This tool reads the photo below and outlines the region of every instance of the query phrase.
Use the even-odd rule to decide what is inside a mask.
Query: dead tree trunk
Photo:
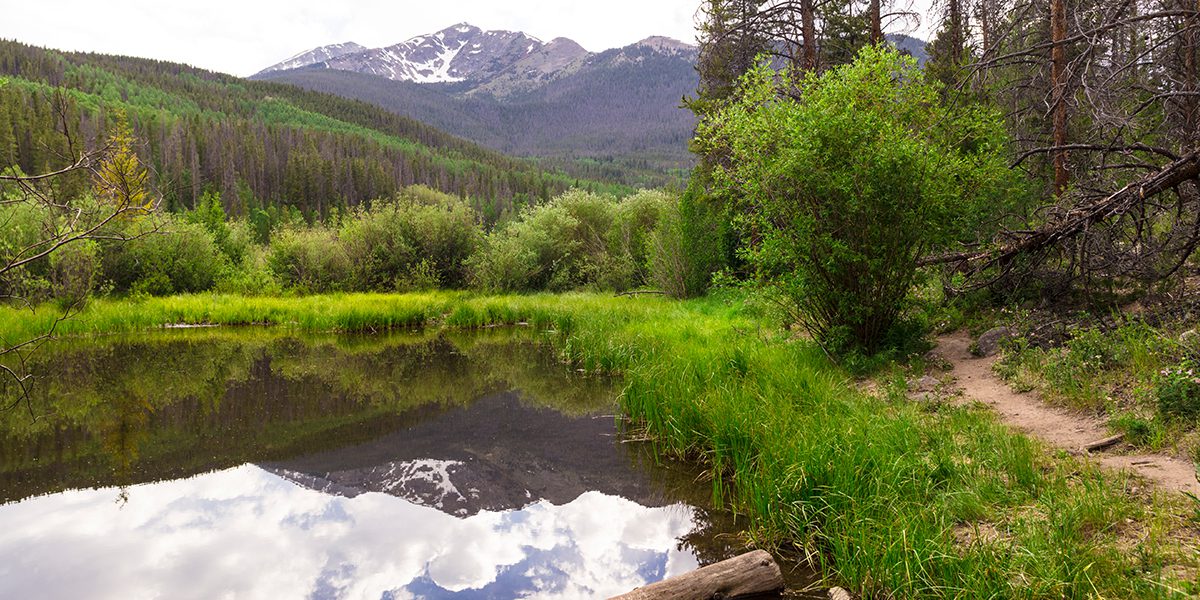
[[[1146,204],[1151,197],[1200,177],[1200,149],[1190,153],[1158,171],[1104,198],[1076,206],[1036,230],[1020,236],[1017,240],[993,249],[974,252],[949,254],[922,259],[919,264],[923,266],[938,264],[958,264],[961,271],[971,275],[993,266],[1009,264],[1020,255],[1034,253],[1054,247],[1085,232],[1092,226],[1127,214]]]
[[[757,550],[692,572],[649,585],[610,599],[611,600],[708,600],[718,598],[729,600],[760,595],[780,590],[784,587],[784,581],[779,567],[768,552]]]
[[[1050,16],[1052,40],[1051,61],[1051,77],[1053,124],[1053,144],[1057,149],[1054,154],[1054,187],[1056,196],[1061,196],[1069,185],[1068,160],[1068,151],[1064,149],[1067,144],[1067,131],[1066,72],[1067,65],[1065,44],[1067,25],[1065,0],[1051,0],[1051,12]]]

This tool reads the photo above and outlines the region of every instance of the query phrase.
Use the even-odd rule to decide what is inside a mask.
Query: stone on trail
[[[1014,337],[1014,333],[1010,328],[1001,326],[994,328],[986,332],[979,337],[972,352],[977,356],[982,357],[990,357],[995,355],[1000,351],[1002,342]]]

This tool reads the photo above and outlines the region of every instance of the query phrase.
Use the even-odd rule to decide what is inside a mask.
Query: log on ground
[[[609,600],[701,600],[750,598],[781,590],[785,586],[781,570],[769,553],[757,550],[681,575],[639,588],[631,592],[615,597]]]

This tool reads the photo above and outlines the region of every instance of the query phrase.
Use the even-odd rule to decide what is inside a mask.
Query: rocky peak
[[[633,49],[683,57],[695,52],[695,47],[667,37],[651,37],[623,49],[597,54],[590,53],[576,42],[562,37],[546,42],[522,32],[501,30],[485,30],[463,21],[434,33],[421,35],[387,47],[371,49],[352,43],[325,46],[296,56],[262,71],[259,75],[275,71],[314,66],[384,77],[392,80],[425,83],[470,82],[476,91],[501,96],[536,87],[576,72],[589,61],[595,61],[598,56],[616,53],[618,61],[641,60],[623,57],[626,51]]]
[[[343,42],[345,43],[327,45],[298,54],[263,70],[259,74],[293,69],[325,62],[325,61],[342,56],[367,50],[367,48],[354,42]]]
[[[696,51],[698,47],[664,36],[651,36],[640,41],[635,44],[637,46],[646,47],[667,54],[682,54]]]

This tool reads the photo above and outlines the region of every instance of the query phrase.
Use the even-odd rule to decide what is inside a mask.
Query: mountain
[[[311,61],[300,68],[300,56],[267,68],[253,77],[368,102],[503,152],[536,158],[546,166],[561,169],[577,176],[613,180],[635,186],[658,186],[678,181],[694,160],[686,148],[696,122],[691,112],[681,107],[682,97],[694,93],[698,80],[694,66],[698,53],[697,47],[665,37],[652,37],[624,47],[592,53],[567,37],[544,42],[521,32],[488,31],[463,23],[432,34],[418,36],[397,45],[322,58],[322,48],[303,54]]]
[[[366,51],[365,47],[353,42],[328,45],[301,53],[266,69],[261,73],[289,70],[327,61],[346,55]]]
[[[561,169],[578,176],[618,181],[633,186],[659,186],[680,180],[694,160],[687,147],[695,126],[694,115],[680,105],[683,98],[693,94],[699,81],[694,66],[698,56],[698,47],[665,37],[651,37],[625,47],[592,53],[565,37],[546,42],[519,32],[482,30],[465,22],[438,32],[419,36],[387,48],[369,49],[323,58],[325,48],[306,53],[307,65],[297,57],[263,70],[252,78],[275,81],[367,102],[503,152],[535,158],[545,166]],[[926,42],[906,35],[888,35],[888,41],[924,62]]]
[[[917,59],[919,65],[924,66],[929,57],[927,48],[928,43],[918,38],[903,34],[888,34],[884,37],[890,42],[902,53],[906,53]]]
[[[398,81],[422,83],[445,83],[468,82],[479,84],[500,77],[512,80],[537,79],[569,71],[573,63],[586,57],[588,52],[572,40],[560,38],[547,43],[521,32],[505,31],[486,31],[467,23],[460,23],[435,33],[415,37],[391,46],[369,50],[353,43],[322,47],[299,55],[267,68],[253,77],[260,77],[270,73],[310,66],[367,74]]]
[[[14,166],[27,173],[45,173],[62,167],[71,142],[59,130],[65,123],[73,141],[94,148],[101,144],[118,115],[123,114],[137,137],[139,157],[153,172],[153,184],[170,208],[193,208],[205,192],[219,192],[229,214],[242,215],[265,209],[297,211],[312,219],[396,193],[401,187],[420,184],[470,199],[490,222],[523,205],[550,197],[574,185],[606,191],[626,189],[551,172],[527,160],[511,157],[370,104],[275,83],[246,80],[163,61],[85,53],[55,51],[0,39],[0,171]],[[60,178],[68,197],[88,189],[85,176]],[[338,49],[327,48],[296,57],[331,55],[352,48],[347,44]]]

